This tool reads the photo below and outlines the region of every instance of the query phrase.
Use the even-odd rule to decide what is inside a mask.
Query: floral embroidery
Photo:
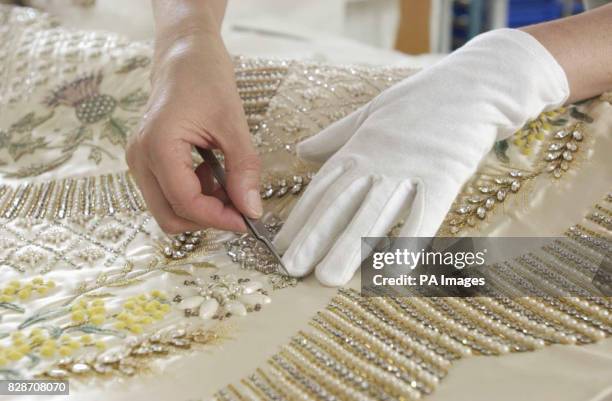
[[[266,270],[266,263],[253,263],[253,258],[262,258],[251,238],[211,230],[160,241],[145,225],[149,218],[144,202],[129,174],[121,173],[0,185],[0,265],[7,276],[27,277],[18,284],[0,284],[0,377],[71,377],[132,375],[147,368],[146,361],[198,345],[213,344],[224,336],[217,321],[260,309],[270,300],[269,283],[274,288],[296,284],[270,275],[268,284],[257,270]],[[68,37],[55,31],[34,36],[22,34],[24,54],[37,54],[41,62],[13,54],[0,44],[0,51],[6,51],[15,66],[2,77],[0,105],[15,105],[24,100],[25,116],[6,113],[0,131],[0,168],[10,177],[31,177],[76,161],[76,150],[85,151],[93,166],[120,158],[127,134],[133,129],[148,95],[144,89],[121,91],[120,87],[145,88],[151,50],[145,46],[129,45],[110,35],[102,37],[76,33]],[[235,58],[237,85],[256,145],[262,153],[279,152],[285,158],[281,171],[270,170],[262,190],[268,210],[287,212],[296,195],[301,193],[309,182],[312,171],[292,162],[294,144],[354,110],[386,87],[410,74],[408,70],[327,67],[318,65]],[[505,153],[510,162],[477,185],[470,212],[476,223],[498,204],[522,190],[532,178],[531,167],[559,163],[550,173],[553,179],[557,167],[563,172],[564,151],[574,152],[569,137],[551,138],[556,116],[550,115],[526,128],[522,138],[533,147],[533,153],[520,158],[529,161],[529,168],[515,168],[513,159],[521,144],[508,141]],[[128,248],[138,234],[143,237],[151,259],[128,260]],[[436,345],[410,343],[424,334],[420,326],[413,336],[401,336],[401,340],[418,346],[419,354],[443,362],[437,355],[420,352],[427,348],[436,353]],[[566,127],[588,124],[588,117],[573,107]],[[371,324],[352,315],[342,300],[332,305],[338,313],[350,317],[351,323]],[[544,161],[549,145],[559,142],[560,158]],[[319,326],[327,331],[342,323],[322,315]],[[63,273],[79,277],[76,285],[56,279]],[[58,77],[69,77],[69,84],[59,85],[48,69],[58,70]],[[41,94],[48,95],[43,110],[29,106],[40,103]],[[31,80],[15,83],[15,76],[32,76]],[[112,78],[123,83],[107,89]],[[206,324],[195,329],[182,327],[194,324]],[[237,274],[227,274],[228,269],[236,269]],[[153,288],[166,288],[167,294]],[[43,273],[43,278],[28,277]]]
[[[98,142],[104,140],[115,146],[124,147],[129,133],[136,125],[139,120],[139,112],[146,102],[148,95],[144,90],[138,89],[119,98],[100,92],[100,85],[103,79],[103,73],[97,72],[78,78],[59,87],[46,98],[44,104],[50,111],[41,116],[34,112],[30,112],[13,124],[5,131],[0,131],[0,145],[7,150],[11,160],[2,162],[4,166],[17,162],[26,155],[31,155],[39,151],[48,151],[59,150],[59,156],[42,163],[33,162],[19,167],[15,171],[3,170],[5,176],[19,178],[39,175],[66,163],[79,148],[85,147],[90,149],[88,159],[99,165],[103,158],[116,159],[116,154]],[[54,137],[59,137],[62,141],[53,143],[47,139],[48,135],[42,135],[35,130],[53,122],[54,117],[64,114],[60,110],[61,106],[74,109],[74,115],[80,124],[71,128],[64,128],[60,131],[54,130]]]
[[[550,133],[556,127],[562,127],[567,123],[567,119],[562,117],[566,113],[566,109],[562,107],[558,109],[542,113],[535,119],[529,122],[520,130],[515,133],[511,142],[518,147],[523,155],[527,155],[531,154],[533,149],[533,143],[536,141],[542,141],[547,133]]]
[[[163,319],[170,310],[170,305],[168,301],[168,297],[162,292],[158,290],[154,290],[149,294],[142,294],[138,296],[133,296],[127,299],[122,305],[122,309],[115,317],[118,321],[114,324],[114,328],[120,330],[127,330],[134,334],[141,334],[143,331],[143,326],[149,325],[155,322]]]
[[[138,68],[145,68],[149,66],[151,62],[150,57],[141,55],[137,55],[139,56],[134,56],[127,59],[125,61],[119,68],[115,70],[115,74],[125,74],[133,71]]]
[[[594,120],[588,115],[578,109],[591,103],[584,102],[580,104],[543,113],[516,133],[511,142],[505,141],[497,142],[494,149],[495,155],[500,164],[490,163],[481,169],[462,190],[439,230],[439,235],[458,235],[465,229],[477,227],[479,222],[485,220],[501,204],[524,188],[527,183],[544,174],[549,174],[555,179],[559,179],[575,159],[585,135],[585,125]],[[527,168],[519,168],[520,163],[518,159],[507,154],[515,146],[528,161]],[[532,154],[534,149],[538,150],[536,154]]]
[[[0,290],[0,308],[3,308],[19,312],[24,312],[23,308],[13,303],[16,300],[23,301],[27,301],[33,296],[45,296],[49,290],[55,288],[56,284],[53,280],[46,281],[39,277],[38,277],[25,284],[18,280],[14,280],[8,283],[9,284]]]
[[[89,377],[99,377],[108,378],[114,375],[132,376],[139,372],[148,371],[148,361],[197,346],[214,345],[225,339],[225,328],[218,326],[211,328],[198,328],[186,330],[181,328],[169,330],[162,330],[147,336],[135,338],[118,350],[110,352],[100,352],[94,355],[63,358],[54,363],[54,365],[37,376],[44,378],[74,378],[85,379]]]

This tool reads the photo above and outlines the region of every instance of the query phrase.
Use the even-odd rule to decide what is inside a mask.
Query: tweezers
[[[275,258],[280,268],[282,274],[289,276],[289,274],[286,269],[278,252],[272,243],[271,235],[260,220],[254,220],[240,213],[250,233],[258,240],[263,243]],[[225,171],[216,156],[211,150],[202,148],[196,146],[196,149],[203,159],[210,167],[215,178],[223,190],[228,193],[226,186]]]

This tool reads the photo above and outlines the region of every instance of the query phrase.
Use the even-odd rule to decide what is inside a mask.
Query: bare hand
[[[262,209],[259,193],[260,160],[251,142],[248,128],[234,79],[232,62],[219,36],[208,33],[186,35],[167,44],[158,42],[152,75],[152,89],[147,110],[138,133],[130,139],[126,155],[127,162],[141,190],[148,207],[162,229],[171,234],[210,227],[243,232],[246,228],[236,208],[250,217],[261,217]],[[221,188],[214,181],[210,168],[202,162],[194,171],[191,153],[192,146],[220,149],[224,153],[229,200]]]

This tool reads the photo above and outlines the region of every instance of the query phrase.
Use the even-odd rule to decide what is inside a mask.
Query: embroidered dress
[[[184,396],[209,396],[229,382],[237,383],[217,392],[217,399],[415,399],[434,392],[456,360],[475,354],[494,355],[539,349],[549,344],[584,344],[598,341],[611,334],[609,298],[556,303],[529,298],[519,302],[487,299],[369,299],[354,291],[358,279],[340,291],[320,287],[309,278],[303,282],[274,275],[274,261],[252,237],[209,229],[168,238],[153,221],[123,160],[126,139],[136,128],[149,92],[150,46],[105,33],[77,32],[60,28],[47,16],[28,8],[0,8],[0,374],[3,378],[70,377],[85,382],[94,377],[113,381],[152,370],[151,376],[163,378],[159,371],[198,358],[198,366],[208,366],[206,389],[186,386]],[[475,176],[462,190],[439,233],[446,235],[564,235],[576,239],[570,249],[560,245],[516,263],[527,270],[553,262],[585,275],[592,274],[594,257],[609,252],[612,180],[609,157],[612,110],[609,93],[595,99],[541,115],[506,141],[498,142]],[[234,58],[238,86],[254,142],[265,163],[261,194],[265,201],[265,224],[276,232],[317,169],[296,159],[294,145],[364,104],[386,88],[416,71],[407,69],[330,66],[304,62]],[[81,387],[73,380],[76,391],[95,391],[95,387]],[[236,360],[231,370],[221,360]]]

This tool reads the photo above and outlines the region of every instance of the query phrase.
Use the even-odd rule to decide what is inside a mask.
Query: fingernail
[[[252,189],[247,192],[246,199],[247,206],[249,210],[250,217],[257,218],[261,217],[263,213],[263,209],[259,193],[256,189]]]

